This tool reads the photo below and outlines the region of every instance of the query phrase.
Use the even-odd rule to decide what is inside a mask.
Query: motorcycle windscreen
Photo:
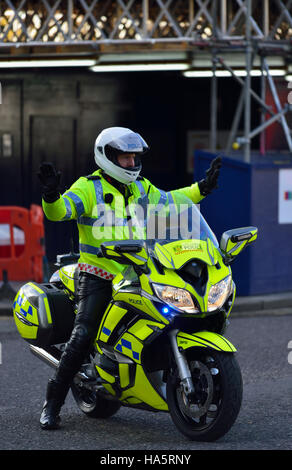
[[[180,198],[179,204],[170,204],[158,213],[154,214],[152,221],[148,222],[149,226],[155,234],[153,246],[154,251],[159,260],[166,268],[179,269],[186,263],[192,259],[199,259],[210,265],[215,265],[221,257],[218,249],[219,245],[216,237],[210,228],[202,215],[196,205],[192,203],[188,198],[184,199]],[[148,237],[148,244],[152,243]]]

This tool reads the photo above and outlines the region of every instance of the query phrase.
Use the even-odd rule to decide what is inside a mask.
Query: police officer
[[[95,161],[99,169],[89,176],[80,178],[61,196],[59,189],[61,173],[57,171],[51,163],[43,163],[38,174],[42,188],[42,203],[45,216],[52,221],[59,221],[76,219],[79,231],[80,255],[79,262],[78,307],[74,327],[60,360],[55,376],[48,382],[46,398],[43,406],[40,423],[42,429],[57,429],[60,425],[60,411],[74,377],[79,370],[95,339],[102,316],[111,298],[112,291],[111,280],[121,271],[121,265],[113,261],[95,256],[101,243],[113,239],[129,239],[130,233],[124,230],[128,222],[126,207],[130,202],[154,193],[164,193],[140,175],[142,167],[140,156],[148,152],[148,146],[141,136],[129,129],[121,127],[112,127],[103,130],[96,139],[94,149]],[[222,158],[218,157],[212,163],[204,179],[190,186],[176,190],[187,196],[196,204],[216,187]],[[116,214],[114,232],[110,238],[107,231],[96,236],[96,226],[99,216],[98,209],[100,205],[114,205]]]

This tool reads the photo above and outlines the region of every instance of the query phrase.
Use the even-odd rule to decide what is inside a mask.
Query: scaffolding
[[[210,129],[210,145],[212,150],[216,150],[217,142],[217,90],[218,70],[225,70],[242,86],[225,152],[229,154],[234,143],[243,147],[245,160],[250,161],[251,141],[256,135],[260,135],[262,152],[265,153],[264,134],[267,127],[276,121],[281,124],[287,143],[288,150],[292,152],[292,139],[286,116],[291,107],[289,103],[281,104],[275,80],[271,72],[270,57],[277,58],[282,70],[288,72],[292,62],[292,0],[110,0],[0,0],[0,61],[8,58],[13,59],[60,55],[79,56],[86,52],[100,61],[104,55],[115,52],[123,57],[133,51],[142,58],[145,54],[163,52],[166,62],[175,51],[186,53],[183,60],[191,70],[201,66],[199,58],[208,55],[210,59],[209,70],[212,70],[211,88]],[[255,99],[260,106],[261,122],[255,129],[251,129],[251,99]],[[258,95],[252,88],[251,75],[257,65],[261,81],[261,90]],[[245,70],[245,77],[238,76],[232,60],[230,66],[226,56],[240,58],[241,65]],[[276,113],[265,103],[265,90],[269,86],[276,108]],[[240,117],[244,112],[244,133],[241,137],[237,135]]]

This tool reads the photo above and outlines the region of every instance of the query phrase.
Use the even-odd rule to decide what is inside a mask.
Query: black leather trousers
[[[78,296],[78,309],[73,330],[69,341],[67,342],[54,378],[56,382],[69,385],[72,381],[75,375],[79,370],[93,343],[96,337],[101,320],[107,306],[111,300],[112,290],[112,285],[111,281],[103,279],[91,274],[82,271],[79,275]]]

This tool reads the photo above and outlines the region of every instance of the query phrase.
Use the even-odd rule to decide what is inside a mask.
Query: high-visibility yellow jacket
[[[97,249],[104,241],[123,240],[131,238],[141,238],[141,232],[135,232],[135,227],[130,228],[128,223],[129,215],[125,208],[138,200],[146,202],[148,197],[157,196],[157,201],[165,201],[167,195],[173,195],[180,193],[186,196],[196,204],[202,200],[198,184],[194,183],[190,186],[166,193],[153,185],[145,178],[140,178],[126,187],[126,197],[114,186],[103,177],[101,170],[97,170],[92,175],[80,178],[62,195],[53,203],[42,201],[43,210],[47,218],[52,221],[60,221],[76,219],[79,232],[79,248],[80,252],[79,269],[110,280],[124,268],[117,262],[96,256]],[[114,221],[108,216],[114,211],[115,216]]]

